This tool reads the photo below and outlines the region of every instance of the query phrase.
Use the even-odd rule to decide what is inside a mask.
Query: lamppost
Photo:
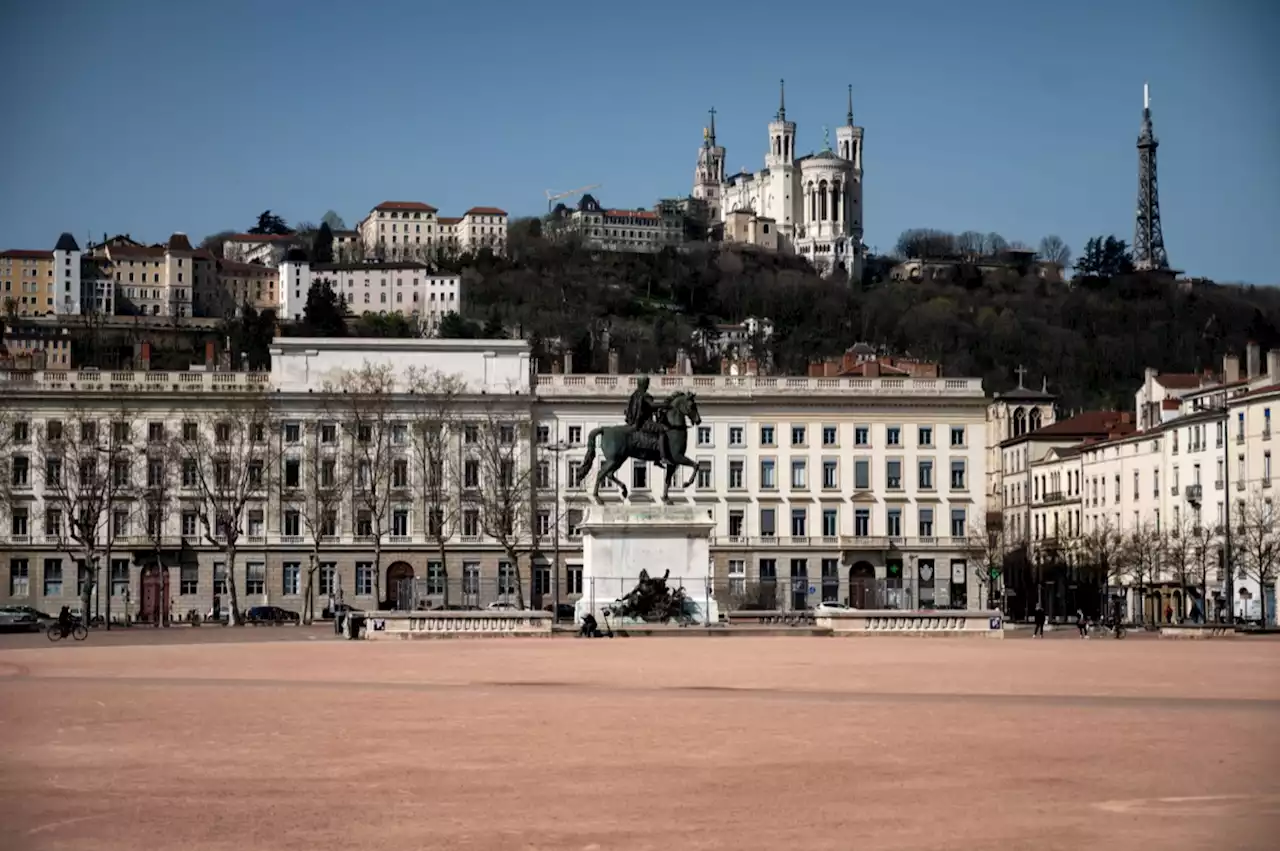
[[[553,596],[553,622],[559,622],[561,577],[560,564],[560,528],[562,496],[560,482],[561,455],[567,450],[573,448],[572,445],[558,439],[555,443],[545,444],[540,448],[554,454],[555,458],[553,473],[554,512],[551,518],[552,522],[553,563],[552,572]]]

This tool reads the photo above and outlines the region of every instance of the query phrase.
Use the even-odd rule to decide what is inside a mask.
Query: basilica
[[[722,223],[726,242],[745,242],[805,256],[820,272],[840,272],[852,279],[861,276],[863,254],[862,185],[863,128],[854,125],[850,85],[846,123],[836,129],[836,147],[833,152],[827,137],[822,151],[796,156],[796,122],[787,120],[784,87],[780,88],[779,109],[768,126],[769,146],[762,169],[753,173],[745,171],[725,176],[725,148],[717,143],[714,109],[698,157],[692,196],[706,203],[712,223]]]

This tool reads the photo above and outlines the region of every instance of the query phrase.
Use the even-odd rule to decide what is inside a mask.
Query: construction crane
[[[568,191],[559,193],[554,193],[550,190],[545,191],[548,207],[548,215],[552,212],[553,206],[556,201],[595,189],[601,188],[602,184],[592,184]]]

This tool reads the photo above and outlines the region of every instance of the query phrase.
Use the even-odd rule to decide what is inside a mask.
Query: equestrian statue
[[[688,428],[702,423],[694,393],[679,391],[659,401],[648,393],[649,377],[643,375],[637,379],[635,391],[629,397],[625,411],[625,425],[595,427],[586,438],[588,450],[574,484],[581,485],[594,464],[598,438],[602,459],[592,494],[598,499],[600,482],[607,479],[618,485],[624,499],[629,495],[628,487],[614,475],[628,458],[656,464],[665,471],[662,501],[668,501],[669,489],[679,467],[690,467],[692,472],[683,487],[690,487],[697,477],[697,463],[685,454],[688,443]]]

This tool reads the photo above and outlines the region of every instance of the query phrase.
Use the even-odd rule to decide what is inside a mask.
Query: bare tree
[[[358,540],[368,541],[373,547],[374,591],[377,599],[383,600],[381,556],[383,544],[388,535],[393,499],[394,462],[402,449],[401,442],[407,443],[407,425],[395,421],[393,409],[395,381],[392,365],[366,362],[361,368],[342,373],[336,385],[326,386],[326,392],[333,401],[333,413],[342,426],[349,447],[353,486],[353,508],[355,512],[355,533]]]
[[[226,585],[230,599],[230,619],[237,626],[242,623],[235,572],[236,556],[245,525],[247,512],[251,506],[267,506],[272,490],[270,484],[279,471],[280,445],[276,421],[264,397],[251,400],[234,402],[220,409],[183,423],[181,436],[177,444],[181,458],[183,487],[194,491],[196,513],[206,540],[222,552],[226,560]]]
[[[416,477],[421,497],[421,511],[426,535],[436,546],[441,570],[447,571],[447,544],[456,526],[461,504],[457,487],[458,481],[446,474],[452,468],[460,422],[459,401],[466,388],[465,381],[459,377],[428,369],[409,369],[407,382],[413,401],[411,407],[411,438]],[[447,598],[448,584],[446,571],[445,588]]]
[[[11,509],[14,504],[12,497],[12,485],[17,484],[12,460],[17,453],[19,427],[23,445],[31,441],[30,424],[27,420],[19,418],[16,412],[0,406],[0,525],[0,534],[8,534],[3,531],[10,529],[11,517]],[[25,475],[31,480],[29,455],[25,467]]]
[[[132,496],[134,452],[131,439],[132,414],[123,407],[115,410],[104,420],[99,412],[76,408],[67,419],[46,421],[40,447],[41,453],[45,515],[44,519],[45,535],[57,540],[59,549],[77,563],[83,581],[79,581],[82,610],[87,620],[92,592],[99,580],[97,563],[101,553],[109,568],[112,550],[118,536],[126,534],[130,512],[126,501],[121,508],[120,498]],[[110,621],[110,594],[108,594],[105,618]]]
[[[996,592],[1003,570],[1006,550],[1004,536],[1002,528],[983,522],[971,525],[968,536],[969,549],[978,555],[980,562],[974,571],[984,603],[988,608],[993,609],[998,607]]]
[[[499,593],[515,593],[520,609],[525,605],[520,556],[536,549],[536,530],[532,519],[533,478],[528,443],[524,436],[528,424],[513,414],[489,408],[479,421],[464,424],[464,429],[472,428],[474,440],[465,440],[463,488],[469,484],[465,466],[468,460],[474,462],[478,478],[475,498],[482,532],[501,547],[506,557],[510,573],[499,577]]]
[[[1123,535],[1121,547],[1121,559],[1131,580],[1140,604],[1136,607],[1137,621],[1140,625],[1145,622],[1145,598],[1158,576],[1161,564],[1164,537],[1151,522],[1143,522]],[[1153,618],[1154,622],[1159,622],[1160,614],[1157,610]]]
[[[1207,578],[1209,566],[1218,550],[1218,536],[1213,528],[1200,526],[1198,518],[1188,517],[1179,524],[1167,530],[1162,543],[1163,564],[1182,591],[1182,611],[1176,612],[1179,623],[1185,619],[1187,598],[1194,592],[1199,596],[1201,603],[1201,617],[1207,620]]]
[[[302,618],[305,623],[312,623],[314,616],[315,576],[320,566],[320,554],[324,544],[338,538],[341,511],[351,483],[352,460],[341,451],[340,431],[337,422],[322,420],[310,424],[301,462],[303,483],[302,497],[294,502],[310,545],[310,550],[305,582]]]
[[[1058,264],[1065,269],[1069,265],[1071,257],[1071,250],[1062,238],[1056,235],[1050,235],[1043,238],[1040,242],[1037,254],[1043,260]]]
[[[1105,517],[1099,517],[1090,530],[1080,535],[1077,540],[1077,550],[1081,565],[1092,572],[1099,585],[1099,601],[1104,610],[1098,613],[1105,618],[1106,614],[1107,588],[1122,584],[1127,575],[1127,566],[1124,557],[1125,536]]]
[[[975,260],[981,258],[985,243],[985,235],[975,231],[964,231],[956,237],[957,250],[966,260]]]
[[[1258,585],[1260,603],[1261,622],[1264,626],[1268,623],[1267,601],[1267,589],[1274,586],[1280,566],[1280,534],[1277,529],[1275,511],[1270,499],[1262,497],[1260,493],[1254,493],[1244,505],[1239,518],[1235,523],[1234,551],[1239,571]]]

